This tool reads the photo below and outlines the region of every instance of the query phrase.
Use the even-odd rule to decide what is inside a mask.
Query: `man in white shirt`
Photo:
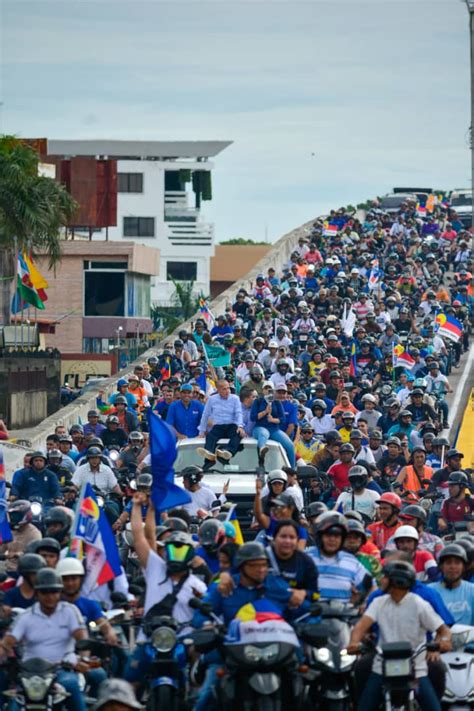
[[[202,473],[198,467],[192,466],[186,468],[182,471],[183,485],[185,489],[191,497],[192,501],[182,506],[191,516],[199,516],[206,517],[211,511],[212,505],[217,499],[223,505],[226,501],[226,494],[229,487],[230,479],[224,485],[222,494],[216,495],[212,489],[201,482],[202,477]]]
[[[359,465],[355,465],[348,471],[348,476],[352,491],[343,491],[339,496],[335,505],[335,509],[344,514],[348,511],[356,510],[367,518],[374,521],[376,510],[376,503],[381,495],[377,492],[366,488],[368,477],[366,469]]]
[[[72,483],[79,488],[84,484],[89,483],[103,493],[108,494],[112,492],[120,494],[121,492],[116,478],[111,468],[101,462],[101,452],[99,448],[95,447],[90,447],[86,455],[87,463],[77,468],[72,479]]]
[[[348,653],[353,654],[359,651],[362,640],[374,624],[378,625],[379,647],[389,643],[406,641],[410,643],[413,651],[426,642],[426,632],[436,633],[435,641],[440,645],[440,652],[447,652],[451,647],[451,632],[442,619],[425,600],[411,592],[416,580],[415,570],[411,564],[403,561],[388,562],[384,567],[381,588],[387,593],[372,600],[362,617],[352,630]],[[413,659],[417,688],[417,699],[422,711],[441,711],[441,706],[427,675],[427,662],[439,658],[439,653],[423,651]],[[382,659],[376,654],[373,665],[373,670],[358,702],[358,708],[367,711],[378,711],[382,698]]]

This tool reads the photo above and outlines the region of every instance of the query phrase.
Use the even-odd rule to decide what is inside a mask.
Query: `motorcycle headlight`
[[[261,660],[266,662],[270,662],[276,659],[278,655],[279,651],[279,644],[275,643],[265,647],[261,649]]]
[[[262,649],[251,645],[245,645],[244,650],[244,656],[247,661],[252,662],[259,662],[262,658]]]
[[[170,652],[174,647],[176,643],[176,634],[174,630],[168,627],[163,626],[154,630],[151,636],[151,642],[154,648],[158,651],[164,653]]]
[[[41,514],[42,510],[42,505],[38,502],[32,502],[31,505],[31,511],[33,515],[34,516],[38,516]]]
[[[331,653],[328,648],[322,647],[322,648],[315,650],[315,654],[316,660],[328,666],[334,665],[333,664]]]
[[[355,659],[355,655],[352,655],[348,653],[346,649],[342,649],[340,652],[340,669],[343,670],[349,667],[354,663]]]
[[[53,679],[53,675],[39,676],[35,675],[30,677],[20,677],[22,685],[25,691],[26,696],[32,701],[41,701],[45,697]]]
[[[384,660],[384,676],[389,677],[406,677],[410,676],[411,672],[411,658],[402,658],[400,659],[388,659]]]
[[[109,458],[114,462],[115,462],[119,459],[120,455],[120,454],[117,450],[113,450],[109,452]]]

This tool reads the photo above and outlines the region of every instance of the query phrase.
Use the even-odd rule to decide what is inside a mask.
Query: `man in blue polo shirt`
[[[168,409],[166,417],[166,421],[175,431],[178,439],[192,438],[198,436],[198,429],[204,408],[203,404],[197,400],[192,399],[193,387],[189,384],[183,384],[180,388],[180,400],[172,402]]]

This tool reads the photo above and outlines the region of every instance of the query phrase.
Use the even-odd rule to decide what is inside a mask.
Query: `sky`
[[[231,140],[235,143],[215,158],[212,202],[204,203],[203,214],[215,223],[217,241],[238,237],[275,241],[285,232],[330,209],[389,192],[394,185],[448,188],[471,186],[468,132],[470,121],[470,86],[468,12],[462,0],[277,0],[218,0],[211,2],[199,0],[0,0],[0,132],[32,137],[173,140]]]

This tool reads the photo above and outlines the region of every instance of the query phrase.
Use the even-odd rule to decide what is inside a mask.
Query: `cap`
[[[282,383],[276,386],[276,390],[279,391],[287,391],[288,389],[286,384]]]
[[[193,386],[188,383],[186,383],[180,386],[180,392],[192,392],[193,388],[191,387]]]

